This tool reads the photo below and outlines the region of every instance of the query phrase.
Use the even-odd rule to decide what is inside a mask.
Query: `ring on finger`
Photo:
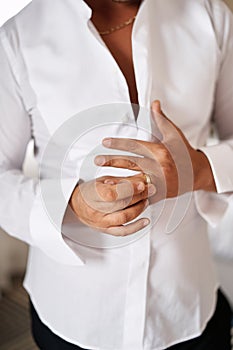
[[[147,185],[152,184],[152,181],[150,175],[146,173],[143,173],[144,178],[145,182]]]

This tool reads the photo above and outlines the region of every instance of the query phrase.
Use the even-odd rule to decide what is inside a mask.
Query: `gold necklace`
[[[136,14],[134,17],[132,17],[123,23],[104,31],[99,31],[99,33],[101,36],[108,35],[114,32],[124,28],[134,22],[136,18]]]

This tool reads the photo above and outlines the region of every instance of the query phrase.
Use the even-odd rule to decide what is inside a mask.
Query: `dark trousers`
[[[228,302],[220,290],[218,293],[218,301],[214,315],[208,323],[206,328],[200,337],[181,343],[171,347],[166,350],[231,350],[230,341],[231,314],[231,310]],[[40,320],[31,302],[30,304],[32,327],[32,333],[35,340],[40,349],[45,350],[86,350],[65,341],[61,338],[51,332]]]

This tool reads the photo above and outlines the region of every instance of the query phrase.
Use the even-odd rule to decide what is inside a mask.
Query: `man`
[[[230,310],[221,292],[216,303],[218,284],[214,273],[206,234],[207,222],[217,223],[226,208],[226,193],[233,190],[232,143],[233,128],[232,117],[232,92],[233,22],[231,12],[219,1],[124,1],[58,1],[54,3],[43,0],[35,0],[25,10],[1,29],[1,63],[2,69],[1,88],[1,197],[7,200],[1,204],[1,225],[5,230],[29,243],[31,247],[25,286],[32,301],[33,328],[36,341],[42,349],[58,348],[111,349],[165,349],[174,345],[174,349],[209,349],[230,348],[229,333]],[[128,123],[123,122],[106,135],[106,127],[90,128],[69,157],[71,167],[66,166],[63,190],[66,200],[61,205],[57,196],[56,177],[52,171],[62,170],[54,160],[64,152],[58,152],[66,136],[80,131],[88,109],[98,112],[96,106],[131,102],[141,107],[132,109]],[[110,170],[96,180],[74,176],[74,167],[82,169],[81,163],[95,143],[100,145],[102,138],[105,148],[132,152],[131,157],[100,152],[95,159],[96,165],[137,171],[136,176],[109,176]],[[24,177],[21,169],[26,146],[32,136],[35,140],[38,160],[42,168],[40,185]],[[217,147],[205,147],[212,117],[216,123],[221,141]],[[79,126],[65,134],[63,127],[69,125],[70,117],[76,114]],[[60,226],[68,201],[75,215],[71,224],[67,214],[64,219],[62,233]],[[88,235],[99,237],[98,245],[88,245],[85,240]],[[114,246],[111,250],[99,241],[110,237]],[[141,110],[152,107],[151,121]],[[146,124],[151,124],[152,136],[144,133]],[[47,150],[55,144],[55,152],[50,154]],[[117,111],[112,116],[119,122]],[[57,134],[63,136],[57,143]]]

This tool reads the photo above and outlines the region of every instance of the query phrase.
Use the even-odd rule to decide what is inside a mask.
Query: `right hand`
[[[70,204],[73,210],[80,221],[86,225],[105,233],[116,236],[124,236],[132,234],[140,230],[149,224],[150,220],[145,217],[128,224],[127,223],[133,220],[143,212],[149,204],[148,198],[154,195],[156,191],[154,185],[145,185],[143,175],[135,175],[137,176],[123,177],[114,177],[106,176],[87,182],[81,184],[76,187],[71,197]]]

